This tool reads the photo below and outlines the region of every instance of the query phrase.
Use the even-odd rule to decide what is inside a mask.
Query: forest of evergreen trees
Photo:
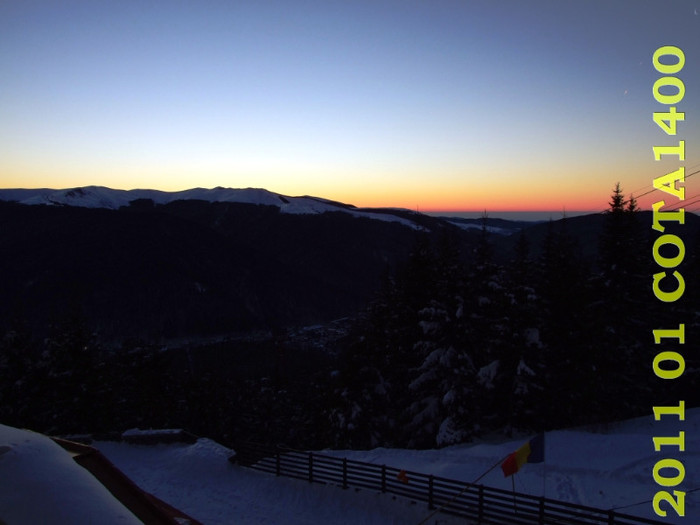
[[[686,334],[698,328],[698,296],[695,276],[699,276],[697,248],[680,269],[689,285],[683,298],[672,305],[659,303],[651,292],[651,276],[655,271],[651,255],[652,237],[649,226],[641,222],[635,198],[627,200],[617,184],[600,234],[597,260],[585,261],[575,238],[568,230],[566,220],[551,223],[538,256],[533,258],[526,235],[521,235],[509,261],[496,265],[487,229],[472,254],[460,254],[449,239],[443,238],[434,246],[420,242],[405,267],[387,284],[383,296],[374,303],[345,352],[340,405],[332,411],[334,423],[344,432],[338,432],[336,446],[389,446],[432,447],[463,441],[487,432],[535,431],[585,424],[597,424],[650,413],[652,404],[677,404],[681,398],[692,406],[698,403],[698,358],[687,353],[684,380],[670,384],[653,376],[651,362],[660,349],[653,344],[652,329],[686,324]]]
[[[419,233],[409,259],[387,277],[377,298],[355,318],[349,331],[319,352],[277,335],[243,346],[219,349],[230,361],[192,372],[191,356],[142,342],[125,342],[122,348],[104,349],[78,318],[55,325],[50,336],[38,342],[20,321],[0,340],[0,422],[50,433],[107,432],[134,427],[179,427],[229,443],[246,438],[308,448],[427,447],[444,446],[496,432],[501,435],[607,422],[651,413],[651,406],[685,400],[688,406],[698,406],[698,359],[688,352],[683,380],[669,383],[655,377],[650,363],[660,347],[653,344],[652,328],[675,328],[683,321],[690,340],[700,324],[698,239],[685,239],[689,251],[680,269],[689,285],[681,301],[662,305],[651,292],[653,230],[642,220],[634,198],[626,199],[618,184],[605,215],[595,260],[587,260],[566,220],[551,222],[541,246],[533,246],[524,232],[506,261],[494,257],[493,239],[484,225],[478,244],[465,249],[446,232],[437,237]],[[259,361],[242,371],[235,368],[242,355],[259,355]]]

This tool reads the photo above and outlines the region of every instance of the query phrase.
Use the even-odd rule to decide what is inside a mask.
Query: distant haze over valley
[[[451,212],[431,211],[423,212],[431,216],[440,217],[450,217],[476,219],[483,217],[484,213],[490,218],[497,218],[516,221],[539,221],[558,220],[564,217],[573,217],[598,213],[603,210],[591,211],[568,211],[564,210],[556,211],[498,211],[486,210],[484,211],[459,211]]]

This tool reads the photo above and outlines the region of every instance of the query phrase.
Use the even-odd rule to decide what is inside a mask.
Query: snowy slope
[[[283,525],[288,524],[374,524],[378,525],[415,523],[425,515],[425,508],[366,491],[357,492],[285,478],[281,478],[233,465],[226,460],[231,451],[207,439],[201,439],[194,445],[133,446],[124,443],[104,442],[95,444],[100,451],[145,490],[174,505],[206,525],[251,524]],[[460,523],[456,520],[443,523]]]
[[[165,204],[179,200],[201,200],[211,202],[227,202],[277,206],[282,213],[297,214],[319,214],[329,212],[343,212],[355,216],[401,223],[410,227],[417,227],[414,223],[404,218],[388,213],[380,213],[358,209],[352,206],[319,198],[306,196],[298,197],[288,197],[262,189],[253,188],[237,189],[216,187],[212,189],[198,188],[175,192],[168,192],[147,189],[119,190],[97,186],[89,186],[80,188],[64,189],[0,189],[0,201],[12,201],[28,205],[58,205],[97,208],[118,209],[137,199],[150,199],[157,204]]]
[[[208,440],[201,440],[195,445],[161,445],[152,447],[103,442],[96,445],[105,455],[143,488],[207,524],[225,524],[230,523],[311,524],[418,523],[429,513],[424,506],[367,491],[344,490],[266,474],[231,465],[225,460],[230,451]],[[649,502],[659,488],[651,478],[654,462],[667,457],[678,457],[685,464],[686,478],[678,489],[687,491],[685,519],[674,518],[670,512],[667,523],[698,523],[700,516],[700,492],[689,492],[700,485],[700,409],[687,410],[686,421],[680,423],[674,418],[656,422],[649,416],[610,426],[604,433],[580,429],[546,433],[545,464],[526,465],[515,477],[516,491],[607,509],[618,508],[623,513],[657,519]],[[508,442],[461,445],[438,450],[417,451],[388,449],[365,451],[325,451],[324,453],[472,482],[529,438],[525,436]],[[686,451],[680,454],[654,452],[651,436],[678,435],[679,429],[686,432]],[[511,478],[505,478],[497,466],[481,480],[482,484],[511,490]],[[449,518],[439,516],[439,523],[459,523]]]
[[[46,436],[35,433],[0,425],[0,523],[23,525],[28,524],[56,525],[75,524],[134,525],[142,523],[117,500],[86,470],[74,462],[70,454]]]

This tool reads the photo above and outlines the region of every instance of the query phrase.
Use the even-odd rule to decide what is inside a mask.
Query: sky
[[[0,2],[0,188],[60,188],[97,185],[120,189],[147,188],[174,191],[197,187],[257,187],[291,196],[312,195],[362,206],[391,206],[427,211],[604,211],[616,181],[626,194],[644,195],[656,177],[686,166],[686,210],[700,210],[700,176],[689,175],[700,168],[700,0],[597,0],[265,1],[12,1]],[[667,136],[652,120],[652,113],[669,109],[653,99],[653,83],[662,76],[651,63],[655,49],[669,44],[683,49],[686,64],[676,75],[685,85],[685,96],[675,106],[686,115],[675,136]],[[677,145],[680,139],[686,142],[685,162],[671,156],[655,162],[652,146]],[[639,198],[643,209],[665,197],[670,207],[675,199],[657,191]]]

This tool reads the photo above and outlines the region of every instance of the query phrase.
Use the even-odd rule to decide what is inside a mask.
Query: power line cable
[[[640,195],[636,196],[635,195],[635,199],[642,197],[654,192],[655,191],[660,191],[659,188],[653,188],[650,190]],[[685,175],[684,180],[686,180],[695,175],[699,173],[700,173],[700,169],[695,171],[689,174]]]
[[[658,188],[653,188],[639,195],[635,195],[634,193],[629,194],[637,200],[656,191],[662,191]],[[682,203],[670,205],[668,206],[679,206],[676,208],[666,209],[663,211],[672,211],[681,207],[689,203],[686,203],[687,199],[685,199]],[[685,175],[684,181],[686,181],[693,176],[700,173],[700,168],[699,170],[694,171],[689,174]],[[602,210],[598,213],[604,213],[608,211],[608,207],[604,210]],[[642,189],[649,187],[651,185],[645,185]],[[692,169],[697,166],[700,166],[700,164],[696,165],[691,168]],[[694,196],[690,198],[696,198]]]
[[[700,202],[700,194],[697,194],[690,197],[679,203],[667,206],[663,208],[663,211],[674,211],[682,208],[686,208],[691,205]],[[695,200],[688,200],[693,199]]]
[[[647,184],[644,186],[636,189],[629,193],[631,194],[629,195],[636,196],[638,192],[647,190],[648,188],[652,188],[652,184]],[[686,169],[690,171],[691,170],[695,170],[696,168],[700,168],[700,162],[686,168]],[[647,194],[652,191],[655,191],[652,189],[648,191],[650,192],[644,193]],[[641,196],[643,195],[639,195],[637,196]]]

